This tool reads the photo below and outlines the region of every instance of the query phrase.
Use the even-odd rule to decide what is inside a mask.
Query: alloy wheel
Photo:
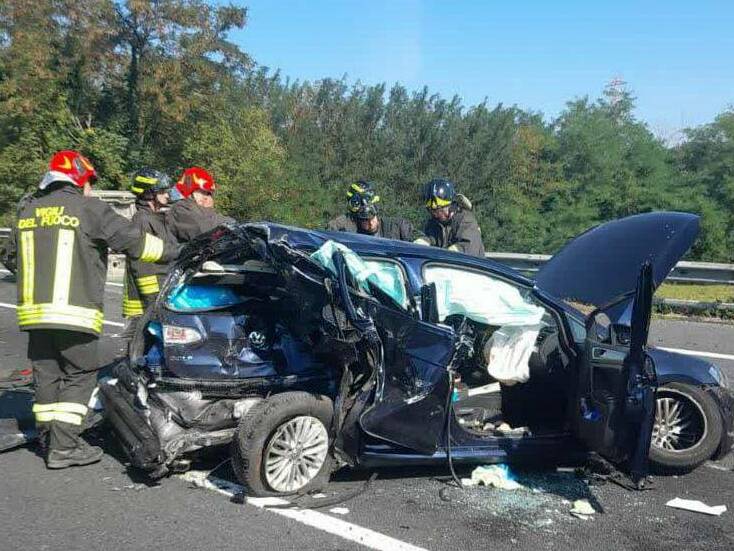
[[[707,432],[707,420],[701,405],[691,397],[679,391],[670,389],[658,390],[656,402],[656,415],[651,444],[668,452],[681,452],[690,450],[701,444]]]
[[[264,468],[265,478],[268,484],[274,491],[286,493],[296,492],[311,482],[318,474],[322,468],[327,457],[329,441],[327,429],[318,418],[310,416],[298,416],[283,423],[275,430],[266,448],[264,456]]]

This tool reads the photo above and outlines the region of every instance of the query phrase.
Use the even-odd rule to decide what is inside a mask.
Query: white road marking
[[[124,323],[117,322],[111,321],[103,321],[103,324],[106,325],[116,327],[124,327]],[[12,309],[17,309],[17,306],[13,304],[4,303],[0,302],[0,307]]]
[[[425,551],[424,549],[369,529],[351,523],[314,510],[304,509],[268,509],[267,505],[278,505],[287,504],[287,501],[279,498],[251,498],[247,497],[246,503],[269,511],[275,514],[286,517],[311,527],[379,551]],[[190,471],[178,476],[182,479],[199,487],[211,490],[231,498],[243,490],[242,486],[216,477],[209,476],[207,471]]]
[[[713,469],[726,472],[731,472],[731,469],[723,466],[718,465],[715,463],[711,461],[707,461],[705,465],[710,468]]]
[[[734,361],[734,355],[700,351],[673,348],[661,347],[656,347],[658,349],[681,354],[685,355],[706,357],[709,358],[730,360]]]

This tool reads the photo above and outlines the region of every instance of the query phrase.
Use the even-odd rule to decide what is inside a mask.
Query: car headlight
[[[709,369],[709,373],[719,385],[724,388],[729,388],[729,383],[727,375],[721,369],[721,368],[714,364],[712,364]]]

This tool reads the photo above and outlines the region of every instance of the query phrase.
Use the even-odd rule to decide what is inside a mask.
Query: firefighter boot
[[[91,464],[100,460],[104,453],[100,447],[92,446],[81,440],[77,447],[66,450],[59,450],[53,449],[49,451],[46,461],[47,469],[61,469],[73,466],[79,466]]]

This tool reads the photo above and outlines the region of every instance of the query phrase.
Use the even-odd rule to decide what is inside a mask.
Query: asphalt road
[[[114,439],[99,435],[108,455],[96,466],[47,472],[40,458],[27,448],[0,454],[0,549],[137,549],[144,548],[171,549],[365,549],[559,549],[734,549],[734,481],[731,457],[681,477],[655,477],[653,491],[630,492],[612,484],[590,486],[569,472],[515,471],[525,489],[510,491],[490,489],[448,490],[443,501],[438,492],[445,487],[446,470],[383,470],[367,492],[341,505],[347,513],[264,510],[259,502],[240,504],[231,502],[224,491],[197,488],[191,481],[174,476],[151,486],[136,472],[128,470]],[[662,346],[734,356],[734,326],[674,321],[655,321],[650,343]],[[17,331],[13,309],[0,305],[0,370],[25,364],[26,337]],[[666,502],[675,497],[698,499],[710,505],[726,505],[731,509],[718,518],[665,507]],[[362,485],[370,473],[340,471],[328,489],[329,495],[341,495]],[[599,511],[588,521],[568,515],[573,499],[588,498]],[[119,350],[118,326],[107,325],[101,359],[111,359]],[[120,287],[109,286],[108,291],[107,320],[119,322]],[[14,284],[0,280],[0,304],[15,304]],[[216,453],[199,461],[194,468],[210,470],[227,457]],[[234,480],[226,462],[213,473],[211,479]],[[734,379],[734,361],[719,358],[715,360]]]

